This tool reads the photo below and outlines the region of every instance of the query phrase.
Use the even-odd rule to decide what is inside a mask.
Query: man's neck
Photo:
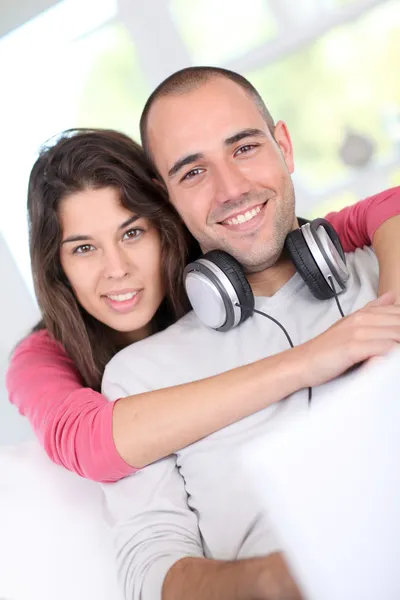
[[[271,267],[265,269],[257,273],[247,273],[246,275],[247,279],[251,286],[254,296],[260,296],[271,297],[281,289],[293,276],[297,271],[284,246],[281,256],[278,261]],[[292,231],[298,229],[300,225],[296,216],[294,216],[292,227]]]
[[[268,297],[272,296],[288,282],[295,273],[296,271],[294,264],[288,257],[283,254],[279,260],[275,265],[257,273],[247,274],[247,278],[251,286],[254,296],[264,296]]]

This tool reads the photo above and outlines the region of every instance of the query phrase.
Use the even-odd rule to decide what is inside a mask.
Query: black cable
[[[332,288],[334,295],[335,300],[341,317],[345,317],[344,313],[340,304],[337,292],[336,291],[332,276],[330,274],[328,277],[328,280],[330,280],[330,284]]]
[[[261,315],[269,319],[279,327],[282,331],[286,337],[291,348],[294,348],[294,345],[287,331],[284,327],[278,320],[264,312],[256,309],[255,308],[251,309],[247,307],[236,302],[235,305],[247,311]],[[336,304],[342,319],[345,315],[342,309],[334,283],[331,275],[329,275],[328,280],[332,288]],[[311,403],[312,397],[312,389],[311,385],[308,389],[308,405],[312,404]]]
[[[287,331],[281,323],[273,317],[262,311],[258,310],[254,308],[249,308],[236,302],[235,305],[249,312],[258,314],[263,316],[269,319],[277,325],[282,331],[286,337],[292,349],[294,345]],[[308,386],[308,403],[310,406],[312,398],[312,388]]]
[[[278,325],[285,335],[291,347],[294,348],[294,345],[288,333],[282,324],[274,318],[266,313],[256,309],[251,309],[252,312],[255,313],[262,315],[269,319],[277,325]],[[235,305],[240,306],[244,308],[243,306],[237,304]]]

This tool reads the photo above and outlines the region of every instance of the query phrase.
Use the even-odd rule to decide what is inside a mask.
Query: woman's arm
[[[331,212],[325,217],[333,226],[338,234],[345,252],[351,252],[358,248],[372,245],[376,251],[375,244],[376,242],[375,235],[384,223],[391,218],[400,214],[400,186],[398,186],[384,191],[360,201],[352,205],[348,206],[337,212]],[[394,242],[399,238],[400,230],[394,225],[386,232],[391,241]],[[383,256],[379,257],[384,260]],[[382,268],[381,262],[379,267]]]
[[[303,387],[302,379],[303,371],[296,356],[283,354],[268,358],[268,364],[263,360],[208,379],[166,389],[147,392],[110,402],[101,394],[83,386],[79,374],[61,346],[53,340],[45,330],[31,335],[20,343],[12,357],[6,378],[9,399],[29,421],[36,435],[51,460],[84,477],[103,482],[116,481],[136,471],[135,464],[140,468],[179,449],[284,397]]]
[[[338,212],[328,214],[326,218],[335,228],[347,253],[361,247],[372,245],[378,259],[379,267],[379,295],[389,291],[394,293],[400,303],[400,186],[389,189],[361,201]]]
[[[380,265],[379,284],[379,295],[388,291],[394,292],[396,298],[396,302],[400,304],[400,216],[398,215],[386,221],[377,229],[372,240],[372,244],[376,253]]]
[[[112,424],[114,403],[109,402],[99,393],[84,387],[78,372],[60,344],[54,341],[45,329],[27,337],[18,345],[11,359],[6,376],[6,384],[10,400],[17,408],[21,414],[27,417],[36,436],[53,462],[59,464],[83,477],[104,482],[115,481],[134,472],[136,469],[128,465],[117,452],[112,433]]]
[[[115,481],[135,471],[130,465],[144,466],[204,437],[217,430],[268,406],[303,388],[321,384],[338,376],[355,364],[387,352],[400,341],[400,307],[393,307],[394,297],[385,296],[363,309],[363,319],[357,319],[357,314],[345,318],[319,336],[297,347],[207,379],[160,390],[141,393],[109,403],[101,394],[82,387],[74,367],[61,348],[50,339],[46,332],[32,335],[20,345],[13,357],[7,376],[7,385],[11,400],[30,421],[38,437],[51,459],[82,476],[105,482]],[[115,386],[121,384],[116,377]]]

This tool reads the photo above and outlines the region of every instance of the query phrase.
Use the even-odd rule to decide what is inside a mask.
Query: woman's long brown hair
[[[117,342],[115,332],[88,314],[78,302],[61,266],[60,259],[61,232],[58,214],[60,202],[69,195],[89,188],[96,189],[113,186],[118,191],[122,205],[133,213],[148,218],[158,230],[161,237],[163,278],[166,291],[166,296],[152,322],[152,331],[156,332],[166,327],[187,312],[188,304],[181,277],[189,255],[199,251],[195,242],[187,233],[178,216],[162,191],[154,184],[152,172],[141,147],[124,134],[109,130],[75,130],[66,131],[53,145],[43,148],[31,171],[28,190],[28,212],[31,262],[36,296],[44,319],[34,329],[46,328],[52,337],[63,345],[81,375],[83,384],[96,390],[100,388],[102,374],[107,363],[121,347]]]

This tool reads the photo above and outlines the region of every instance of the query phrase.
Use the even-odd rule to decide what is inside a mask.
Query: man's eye
[[[143,232],[143,229],[138,228],[134,228],[124,233],[123,238],[124,239],[135,239],[139,237]]]
[[[94,246],[93,246],[89,244],[85,244],[85,245],[78,246],[78,247],[74,249],[73,253],[76,254],[84,254],[89,252],[94,249]]]
[[[235,154],[241,154],[246,153],[252,150],[257,146],[253,144],[248,144],[243,146],[242,146],[237,150]]]
[[[203,169],[197,168],[195,169],[193,169],[186,174],[184,176],[181,181],[193,179],[195,177],[199,175],[203,172]]]

